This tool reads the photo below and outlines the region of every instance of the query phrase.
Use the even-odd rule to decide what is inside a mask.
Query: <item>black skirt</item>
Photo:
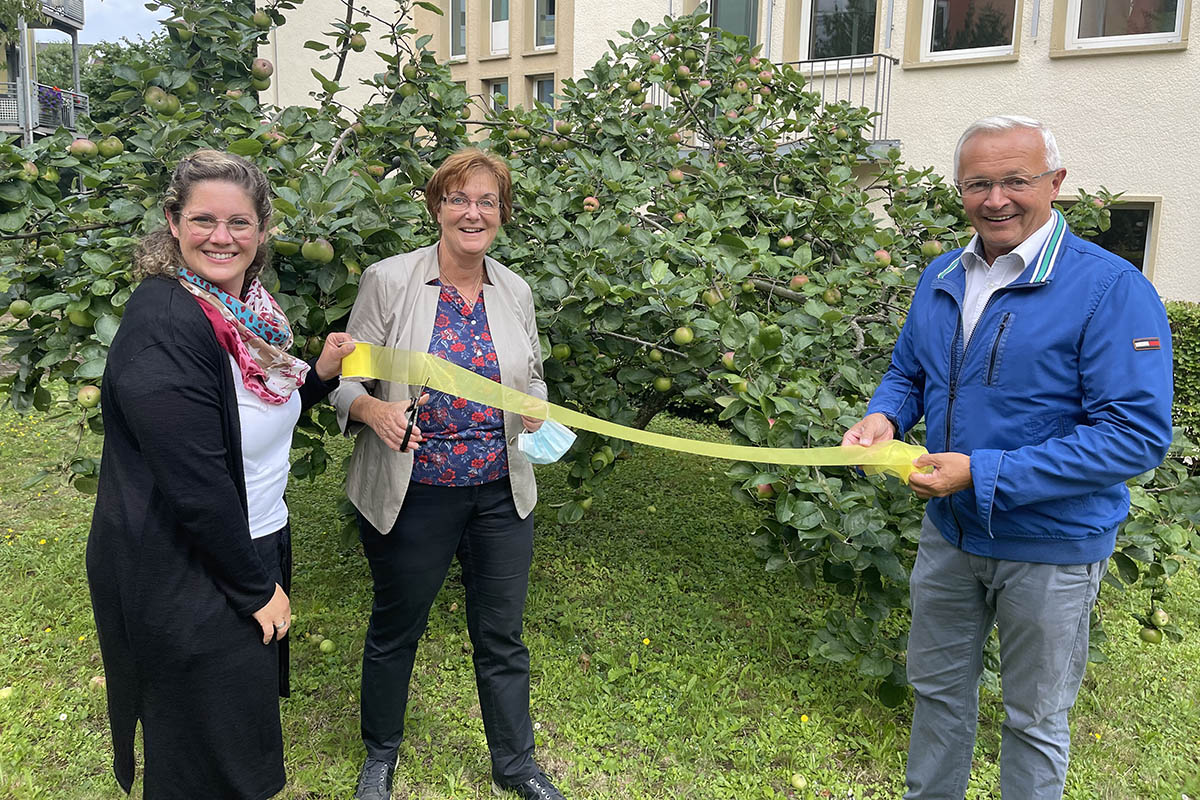
[[[286,783],[278,697],[287,692],[286,639],[263,646],[261,628],[253,618],[238,616],[202,564],[192,560],[167,574],[144,575],[140,586],[115,585],[89,569],[99,639],[106,668],[111,722],[114,729],[114,770],[119,783],[128,792],[133,782],[133,720],[113,713],[117,709],[134,709],[142,724],[145,754],[143,800],[196,800],[201,797],[228,800],[264,800],[278,793]],[[272,577],[287,590],[290,586],[290,531],[286,525],[282,531],[254,540],[255,547]],[[150,612],[139,625],[121,612],[136,593],[138,606]]]

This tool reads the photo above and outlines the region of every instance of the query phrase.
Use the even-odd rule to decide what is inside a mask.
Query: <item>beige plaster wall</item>
[[[282,106],[312,104],[310,92],[319,90],[319,84],[310,71],[314,69],[331,79],[336,72],[336,58],[320,60],[321,53],[304,48],[305,41],[314,40],[333,46],[333,39],[323,36],[324,32],[332,30],[332,21],[344,21],[347,6],[340,0],[305,0],[302,6],[288,12],[285,25],[270,32],[268,44],[260,49],[259,55],[272,61],[276,68],[271,87],[259,95],[262,101]],[[360,81],[384,70],[385,63],[376,55],[376,51],[390,51],[391,47],[380,34],[381,22],[366,20],[372,22],[372,30],[366,33],[368,47],[361,53],[350,52],[339,84],[348,88],[337,96],[339,100],[353,108],[367,104],[373,93],[373,88],[361,85]],[[371,2],[372,13],[394,21],[394,5]],[[354,21],[365,21],[356,9]]]
[[[1161,294],[1169,298],[1200,301],[1200,265],[1194,255],[1200,251],[1200,197],[1196,182],[1198,173],[1193,131],[1196,109],[1200,107],[1200,50],[1195,42],[1183,50],[1050,58],[1053,0],[1025,0],[1019,31],[1019,55],[1016,61],[962,65],[896,69],[891,95],[889,135],[900,140],[904,159],[913,165],[932,166],[949,177],[954,147],[963,129],[978,117],[1000,113],[1024,114],[1045,121],[1054,131],[1068,173],[1062,195],[1103,187],[1143,199],[1161,198],[1160,214],[1154,220],[1156,245],[1146,269]],[[904,0],[895,1],[891,55],[902,58],[908,11]],[[1197,30],[1200,2],[1191,7],[1191,30]],[[879,18],[886,22],[888,0],[881,0]],[[1039,36],[1031,35],[1036,12]]]

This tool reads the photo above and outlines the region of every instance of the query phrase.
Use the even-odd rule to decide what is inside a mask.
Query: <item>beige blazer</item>
[[[428,353],[439,295],[439,287],[426,284],[439,275],[437,244],[379,261],[364,271],[346,329],[357,341]],[[365,393],[387,402],[407,401],[420,387],[377,381],[341,383],[331,396],[343,434],[357,438],[349,464],[346,489],[350,500],[375,529],[386,534],[392,529],[404,500],[412,472],[413,454],[393,452],[367,425],[349,420],[349,409],[354,400]],[[546,400],[547,394],[531,289],[523,279],[490,257],[484,258],[489,281],[482,286],[488,322],[504,385]],[[514,443],[515,437],[525,430],[518,414],[503,413],[511,485],[516,509],[521,519],[529,516],[537,500],[533,468]]]

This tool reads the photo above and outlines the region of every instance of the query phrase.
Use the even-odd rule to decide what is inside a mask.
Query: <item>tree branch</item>
[[[344,67],[350,47],[350,39],[348,34],[342,46],[334,77],[332,79],[334,83],[338,83],[343,73]],[[346,14],[344,22],[348,30],[353,20],[354,8],[353,2],[345,2],[346,8]]]
[[[594,334],[611,337],[641,345],[645,347],[659,350],[680,357],[685,357],[684,353],[662,345],[647,341],[623,334],[607,331],[603,331],[592,328]]]
[[[37,231],[19,234],[0,235],[0,241],[10,241],[34,239],[44,236],[48,237],[57,236],[68,233],[79,233],[93,230],[133,225],[133,221],[120,223],[110,222],[98,223],[55,231]]]
[[[804,295],[779,286],[769,281],[756,278],[752,278],[751,281],[758,289],[765,292],[769,295],[775,295],[798,302],[805,302],[808,298]]]

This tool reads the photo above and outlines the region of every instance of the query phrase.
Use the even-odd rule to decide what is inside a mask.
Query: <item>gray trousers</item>
[[[1090,615],[1108,560],[1087,565],[1054,565],[999,560],[967,554],[948,542],[926,516],[910,584],[912,623],[907,656],[907,676],[916,693],[906,777],[906,800],[962,800],[966,793],[975,740],[983,647],[994,623],[999,627],[1004,718],[1001,741],[1001,795],[1007,800],[1057,800],[1062,797],[1069,754],[1070,735],[1067,714],[1075,701],[1086,666]]]

